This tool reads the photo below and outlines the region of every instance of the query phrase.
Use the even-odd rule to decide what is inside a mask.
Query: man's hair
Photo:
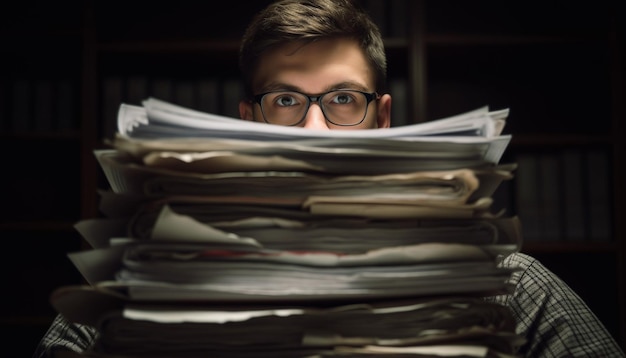
[[[252,77],[258,66],[258,62],[262,54],[268,50],[289,42],[299,41],[304,44],[323,39],[334,38],[349,38],[357,40],[364,53],[367,60],[374,72],[376,91],[383,91],[386,85],[386,58],[384,46],[379,28],[371,19],[367,13],[353,0],[278,0],[256,14],[244,33],[239,54],[239,64],[244,86],[245,92],[248,97],[252,97]]]

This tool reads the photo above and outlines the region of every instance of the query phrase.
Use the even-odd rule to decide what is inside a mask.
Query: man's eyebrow
[[[272,83],[265,84],[265,85],[261,87],[260,91],[262,92],[281,91],[301,91],[301,89],[296,86],[291,85],[283,83],[276,82],[272,82]]]
[[[284,83],[277,82],[273,82],[264,85],[259,92],[284,91],[295,91],[305,93],[302,88],[292,85]],[[330,85],[325,88],[324,92],[341,89],[350,89],[364,91],[366,92],[370,90],[363,85],[359,83],[351,81],[345,81]]]
[[[363,91],[365,91],[366,92],[370,90],[365,86],[359,83],[351,81],[347,81],[339,83],[338,83],[331,86],[326,89],[327,91],[339,89],[351,89]]]

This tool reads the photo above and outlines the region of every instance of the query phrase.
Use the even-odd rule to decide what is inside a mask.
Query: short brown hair
[[[239,64],[246,96],[252,97],[252,77],[258,65],[258,60],[265,51],[294,41],[312,42],[320,39],[345,37],[357,40],[363,50],[367,60],[374,71],[377,91],[382,91],[386,84],[386,58],[384,46],[379,28],[371,19],[367,13],[353,0],[278,0],[259,12],[253,19],[244,33],[239,54]]]

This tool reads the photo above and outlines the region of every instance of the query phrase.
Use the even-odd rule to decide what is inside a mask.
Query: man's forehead
[[[351,88],[366,90],[372,90],[374,83],[374,76],[362,50],[356,41],[348,39],[331,39],[307,43],[289,43],[266,52],[260,57],[256,72],[253,79],[253,89],[257,91],[270,88],[292,86],[299,90],[303,90],[307,87],[315,87],[307,91],[324,91],[340,87],[344,84],[351,84]]]

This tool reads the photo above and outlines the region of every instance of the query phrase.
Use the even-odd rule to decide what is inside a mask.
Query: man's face
[[[375,77],[367,62],[363,53],[355,40],[341,38],[337,39],[319,41],[304,45],[297,43],[290,43],[263,54],[260,59],[258,68],[253,79],[253,88],[254,94],[258,94],[273,91],[295,91],[310,95],[318,95],[332,90],[343,89],[349,89],[370,93],[375,91]],[[319,106],[315,102],[311,105],[304,119],[300,125],[306,128],[317,129],[364,129],[388,127],[390,122],[389,118],[391,99],[388,95],[384,95],[379,99],[374,101],[369,104],[366,117],[360,124],[353,126],[335,126],[327,122]],[[260,104],[243,101],[240,105],[240,114],[242,119],[265,122]]]

